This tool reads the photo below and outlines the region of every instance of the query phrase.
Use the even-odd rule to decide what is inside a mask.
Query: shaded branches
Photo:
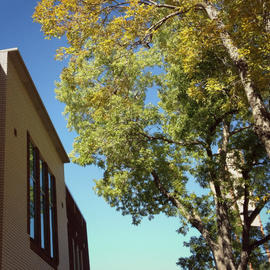
[[[185,146],[200,145],[204,146],[206,145],[203,141],[197,140],[184,142],[177,141],[167,138],[161,134],[152,136],[142,132],[139,134],[152,141],[161,141],[166,142],[170,144],[173,144],[181,146]]]
[[[261,245],[265,244],[266,242],[270,241],[270,235],[265,236],[263,239],[262,239],[254,242],[249,245],[249,250],[251,251],[260,246]]]
[[[177,208],[183,213],[184,213],[185,218],[201,233],[206,241],[212,249],[218,248],[217,247],[215,243],[211,238],[210,232],[207,230],[200,217],[200,216],[195,213],[195,209],[190,209],[189,207],[188,211],[185,206],[177,199],[170,193],[166,190],[162,184],[156,171],[152,171],[151,173],[153,177],[156,186],[165,197]]]

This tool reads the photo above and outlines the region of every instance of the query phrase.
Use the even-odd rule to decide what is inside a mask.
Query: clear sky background
[[[182,237],[176,233],[179,223],[177,218],[170,218],[160,215],[150,222],[145,218],[139,226],[132,225],[130,216],[123,216],[113,208],[108,205],[93,192],[93,179],[101,178],[103,172],[94,166],[83,167],[70,163],[65,166],[65,176],[67,185],[71,192],[87,222],[88,236],[91,270],[175,270],[180,268],[176,266],[176,262],[180,256],[186,256],[190,253],[187,248],[183,247],[183,241],[189,239],[189,235]],[[66,122],[62,114],[64,106],[55,99],[54,87],[65,64],[54,60],[55,51],[57,47],[62,46],[64,41],[60,40],[45,40],[38,24],[33,22],[31,17],[37,2],[33,0],[1,0],[0,11],[0,23],[1,27],[0,38],[0,49],[18,48],[22,56],[55,127],[68,154],[72,149],[72,145],[75,134],[68,131],[66,127]]]

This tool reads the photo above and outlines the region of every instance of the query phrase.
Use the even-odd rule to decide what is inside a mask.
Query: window
[[[72,245],[70,252],[70,270],[79,270],[90,269],[84,266],[88,264],[86,261],[85,254],[88,251],[83,242],[82,244],[82,239],[80,239],[80,237],[76,232],[74,236],[74,231],[72,232],[70,231],[71,229],[69,228],[69,241],[71,241],[71,247]]]
[[[28,174],[27,180],[28,192],[28,231],[30,238],[30,243],[31,249],[37,253],[48,263],[56,269],[58,262],[58,245],[57,232],[56,205],[56,201],[55,178],[48,167],[47,163],[42,158],[38,148],[34,145],[28,133],[27,140]]]
[[[87,240],[87,236],[86,223],[83,218],[71,195],[66,188],[66,204],[67,208],[68,226],[68,230],[69,252],[69,256],[70,270],[90,270],[89,264],[89,260]]]

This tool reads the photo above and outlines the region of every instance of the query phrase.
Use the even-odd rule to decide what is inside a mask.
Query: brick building
[[[86,270],[90,269],[89,262],[87,240],[86,224],[77,206],[65,185],[64,176],[64,164],[70,161],[57,134],[20,54],[18,49],[0,50],[0,269],[9,270],[19,269],[36,270],[55,269]]]

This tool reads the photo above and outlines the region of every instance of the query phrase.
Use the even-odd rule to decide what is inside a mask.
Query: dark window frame
[[[66,189],[66,205],[67,209],[68,227],[68,236],[69,254],[69,258],[70,270],[89,270],[90,268],[89,260],[88,247],[87,234],[86,223],[67,188]]]
[[[56,270],[59,263],[58,236],[57,211],[56,198],[56,191],[55,178],[44,159],[42,157],[38,149],[30,136],[29,132],[27,132],[27,232],[30,237],[30,248],[35,252],[45,261]],[[35,157],[33,160],[33,166],[35,182],[35,190],[33,190],[34,206],[34,238],[29,234],[31,233],[30,224],[31,215],[30,210],[30,183],[31,179],[30,170],[30,145],[32,145]],[[41,202],[40,177],[42,173],[42,179],[45,191],[44,202],[45,203],[43,211],[44,236],[44,248],[42,248],[41,237]],[[53,223],[52,226],[52,231],[50,231],[50,215],[49,210],[50,206],[49,197],[49,176],[50,178],[51,187],[52,199],[53,197],[52,206],[53,209],[52,214]],[[54,255],[52,259],[51,255],[51,241],[50,233],[54,234],[53,235],[53,245]],[[40,172],[40,164],[42,164],[42,172]]]

